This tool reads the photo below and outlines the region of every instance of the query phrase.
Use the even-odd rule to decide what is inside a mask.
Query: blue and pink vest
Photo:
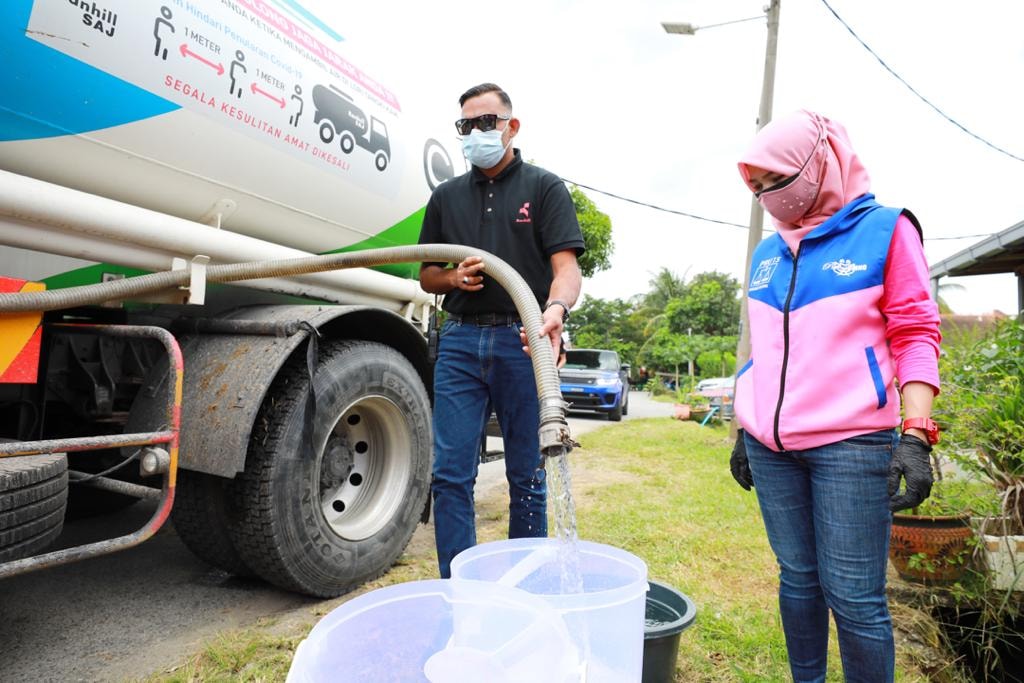
[[[751,336],[751,359],[737,374],[735,409],[741,428],[772,450],[803,450],[899,425],[900,402],[894,380],[896,369],[886,336],[886,321],[880,307],[886,264],[895,225],[903,210],[880,206],[870,193],[854,200],[803,238],[795,258],[778,233],[762,241],[754,252],[749,278],[749,313]]]

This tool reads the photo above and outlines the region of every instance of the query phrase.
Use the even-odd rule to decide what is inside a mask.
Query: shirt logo
[[[525,202],[518,212],[515,222],[520,223],[531,223],[532,221],[529,214],[530,202]]]
[[[761,261],[758,265],[751,280],[749,290],[762,289],[768,286],[782,258],[777,256],[772,258]]]
[[[822,270],[826,271],[831,270],[837,275],[847,277],[858,271],[867,271],[867,264],[856,264],[848,259],[840,259],[823,264]]]

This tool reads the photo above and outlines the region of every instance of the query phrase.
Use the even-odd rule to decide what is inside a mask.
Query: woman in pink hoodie
[[[813,112],[801,111],[769,123],[760,131],[738,165],[743,180],[772,218],[778,231],[756,247],[748,277],[751,360],[736,374],[735,411],[741,430],[729,464],[734,477],[746,490],[755,487],[767,534],[780,566],[779,604],[794,682],[825,681],[830,612],[835,619],[846,681],[893,681],[894,644],[885,591],[886,564],[892,511],[916,506],[929,494],[932,481],[929,452],[939,435],[929,412],[939,385],[937,362],[940,339],[938,310],[930,295],[920,225],[908,210],[879,205],[869,191],[869,179],[841,125]]]

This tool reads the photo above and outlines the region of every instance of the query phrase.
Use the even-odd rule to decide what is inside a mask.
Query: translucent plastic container
[[[453,579],[492,581],[499,585],[516,587],[540,597],[562,616],[583,662],[580,680],[589,683],[635,683],[642,678],[645,614],[645,595],[648,589],[646,564],[637,557],[618,548],[586,541],[577,541],[579,570],[583,592],[569,593],[562,590],[561,542],[557,539],[531,538],[498,541],[479,545],[464,551],[454,558],[451,565]]]
[[[443,580],[409,582],[379,589],[348,601],[329,613],[315,626],[296,651],[287,679],[288,683],[316,683],[335,680],[356,683],[464,683],[519,683],[523,681],[554,681],[558,683],[574,683],[579,680],[580,661],[562,618],[543,600],[516,589],[486,582]]]

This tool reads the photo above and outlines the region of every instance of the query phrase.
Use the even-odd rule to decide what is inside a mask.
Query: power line
[[[667,208],[626,197],[589,186],[563,177],[563,181],[567,182],[582,188],[624,201],[671,214],[679,215],[707,222],[735,227],[745,229],[749,229],[748,225],[740,224],[732,222],[709,218],[686,212]]]
[[[896,72],[876,53],[859,36],[838,14],[826,0],[821,0],[825,6],[839,22],[885,69],[917,97],[945,119],[967,134],[995,150],[1018,161],[1024,161],[1024,157],[1018,156],[976,134],[954,119],[920,93]]]
[[[691,213],[663,207],[602,190],[562,177],[563,181],[585,189],[630,203],[663,212],[691,218],[698,220],[747,230],[750,226],[743,224],[704,217]],[[963,239],[976,239],[988,237],[995,233],[980,234],[945,237],[925,237],[924,241],[958,240]],[[770,228],[765,228],[765,232],[777,232]]]

